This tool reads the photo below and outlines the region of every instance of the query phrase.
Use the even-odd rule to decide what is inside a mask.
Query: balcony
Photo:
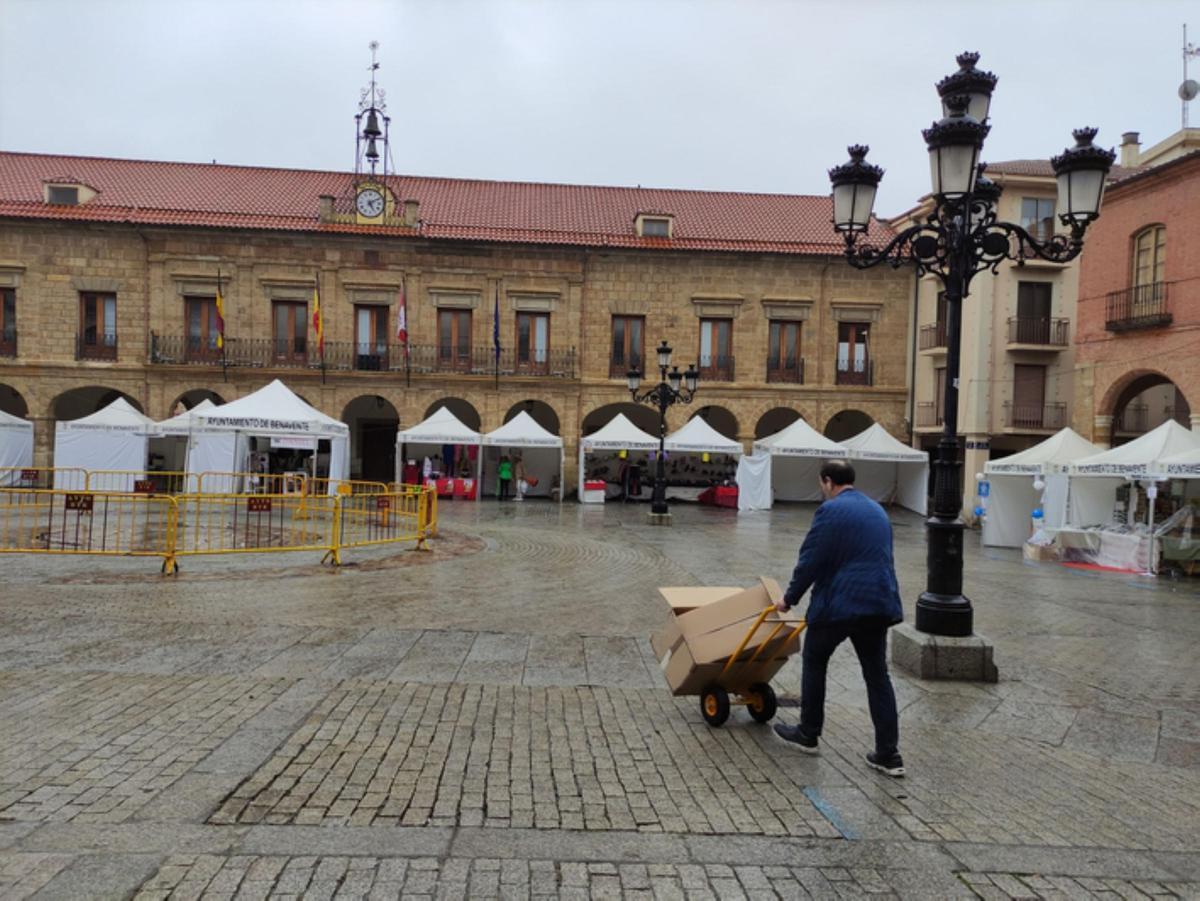
[[[768,363],[766,374],[767,383],[804,384],[804,359],[801,357],[789,363],[779,364]]]
[[[835,375],[835,384],[847,386],[874,386],[874,368],[873,361],[856,361],[852,364],[847,361],[839,361],[837,367]]]
[[[0,357],[16,357],[17,353],[17,333],[15,328],[8,328],[0,332]]]
[[[1112,428],[1115,433],[1142,434],[1149,430],[1149,407],[1145,404],[1128,404],[1114,420]],[[1174,412],[1173,405],[1170,409],[1172,419]]]
[[[1066,403],[1016,404],[1010,402],[1004,402],[1003,421],[1005,429],[1020,431],[1059,430],[1067,425]]]
[[[734,382],[734,358],[731,354],[727,356],[711,356],[707,358],[702,357],[698,366],[701,382]]]
[[[647,375],[642,359],[636,355],[631,355],[628,359],[621,359],[621,360],[610,358],[609,379],[615,379],[626,380],[628,372],[632,369],[636,369],[642,373],[645,378]]]
[[[1106,297],[1106,330],[1116,332],[1165,327],[1171,324],[1172,318],[1168,305],[1168,284],[1163,281],[1109,293]]]
[[[83,360],[115,361],[117,357],[118,342],[116,334],[88,334],[86,335],[77,335],[76,350],[76,359]]]
[[[946,324],[943,320],[935,323],[921,326],[919,333],[919,350],[923,351],[941,349],[946,349],[948,345],[947,341]]]
[[[1017,346],[1036,349],[1061,350],[1068,346],[1069,320],[1064,318],[1028,318],[1014,317],[1008,319],[1008,344],[1010,348]]]
[[[407,359],[403,344],[365,345],[355,342],[327,342],[325,346],[324,367],[327,372],[383,372],[402,377],[406,371],[416,374],[435,374],[452,373],[470,376],[493,376],[498,371],[503,376],[534,376],[575,379],[575,349],[547,351],[542,360],[517,361],[515,348],[501,348],[498,361],[494,347],[467,347],[451,345],[409,345]],[[322,369],[322,359],[315,342],[302,340],[249,339],[226,336],[224,350],[217,349],[214,343],[203,339],[152,334],[149,362],[155,365],[214,366],[263,369]]]
[[[932,402],[918,402],[916,411],[915,424],[916,428],[940,428],[944,423],[944,418],[940,403]]]

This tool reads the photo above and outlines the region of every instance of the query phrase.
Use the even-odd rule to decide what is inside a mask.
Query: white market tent
[[[512,448],[520,450],[527,474],[537,479],[537,485],[530,487],[527,496],[550,496],[556,475],[558,479],[560,503],[563,495],[561,488],[565,462],[562,439],[544,428],[523,409],[512,419],[498,428],[482,436],[482,444],[486,447],[497,448],[496,455],[498,460],[499,448]],[[488,475],[481,471],[481,476]]]
[[[644,450],[642,451],[658,450],[659,440],[636,427],[624,414],[618,413],[604,427],[581,439],[579,454],[579,498],[583,500],[587,453],[597,451]]]
[[[905,445],[894,437],[880,423],[875,423],[864,431],[839,443],[845,448],[856,471],[856,488],[880,503],[893,502],[922,515],[927,512],[929,458],[927,453]]]
[[[716,453],[737,456],[743,455],[743,448],[741,443],[718,432],[698,414],[690,420],[681,428],[666,437],[664,446],[667,453],[699,454],[706,453]]]
[[[33,467],[33,423],[0,410],[0,488],[19,482],[20,472],[11,471]]]
[[[187,454],[196,425],[196,414],[215,407],[211,400],[205,398],[195,406],[157,424],[157,435],[152,438],[150,448],[152,457],[156,454],[161,454],[163,458],[163,470],[170,472],[185,471]]]
[[[766,453],[771,456],[771,482],[775,500],[794,501],[818,501],[822,500],[818,477],[821,465],[827,459],[845,459],[849,453],[844,447],[817,432],[802,419],[797,419],[794,423],[774,434],[754,442],[754,454]]]
[[[113,491],[132,492],[138,475],[144,471],[147,463],[148,441],[156,432],[156,423],[129,404],[124,398],[119,397],[110,404],[89,416],[74,420],[56,423],[54,466],[58,469],[80,469],[98,471],[120,471],[129,474],[105,481],[105,489]],[[74,484],[61,484],[56,472],[55,487],[74,488]]]
[[[1164,457],[1159,462],[1161,475],[1174,479],[1200,479],[1200,447]]]
[[[1101,449],[1069,428],[1064,428],[1054,435],[1026,450],[985,464],[984,473],[990,483],[982,529],[982,541],[985,546],[1020,547],[1030,535],[1032,511],[1040,506],[1043,510],[1045,526],[1057,528],[1064,524],[1067,504],[1066,468],[1071,463],[1099,453]],[[1042,490],[1035,489],[1034,484],[1039,479],[1046,484]]]
[[[211,400],[205,398],[193,407],[173,417],[158,423],[158,430],[162,435],[178,436],[191,434],[196,426],[196,418],[197,414],[216,407]]]
[[[329,494],[337,491],[336,481],[348,479],[349,463],[349,430],[347,425],[326,415],[304,401],[277,379],[262,388],[242,398],[205,410],[191,409],[192,438],[187,455],[186,470],[190,475],[205,472],[238,473],[247,471],[251,438],[267,438],[276,446],[312,450],[315,457],[320,439],[330,441]],[[227,493],[242,490],[232,478],[225,480],[205,479],[201,487],[207,492]]]
[[[480,446],[483,442],[483,436],[463,423],[445,406],[439,408],[421,422],[409,429],[398,431],[396,439],[396,482],[402,481],[401,475],[404,462],[404,445],[410,455],[429,456],[440,456],[443,445],[468,446]],[[477,463],[477,479],[482,465],[482,452]],[[476,491],[476,501],[480,498],[482,491]]]
[[[1200,436],[1169,419],[1153,430],[1125,444],[1076,461],[1067,468],[1070,479],[1070,521],[1075,526],[1102,524],[1111,521],[1116,489],[1123,481],[1161,477],[1165,461],[1191,451],[1200,450]]]

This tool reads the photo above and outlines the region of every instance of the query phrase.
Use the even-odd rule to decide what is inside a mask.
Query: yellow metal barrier
[[[199,485],[199,478],[197,474],[177,471],[134,471],[112,470],[87,470],[86,488],[90,491],[113,492],[122,493],[179,495],[196,493]]]
[[[343,495],[378,494],[386,494],[391,490],[387,483],[374,481],[305,477],[304,481],[306,494],[315,495],[339,494]]]
[[[24,468],[14,467],[2,467],[0,471],[0,489],[62,490],[82,491],[87,489],[87,472],[80,468],[31,467]]]
[[[178,514],[175,532],[175,554],[179,556],[277,551],[330,551],[335,549],[333,527],[337,513],[337,498],[306,498],[301,494],[232,494],[228,495],[198,494],[176,497]]]
[[[252,494],[277,495],[302,495],[305,491],[305,476],[300,473],[274,474],[263,473],[206,471],[196,477],[195,493],[205,493],[219,495]]]
[[[0,494],[0,553],[25,553],[163,557],[165,566],[170,559],[175,519],[175,501],[172,497],[80,491],[44,490],[2,490]]]

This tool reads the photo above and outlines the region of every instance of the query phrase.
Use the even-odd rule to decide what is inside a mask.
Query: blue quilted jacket
[[[798,561],[783,599],[790,606],[794,606],[811,586],[812,592],[806,616],[809,624],[868,622],[879,622],[892,625],[903,621],[903,611],[894,568],[892,529],[886,514],[879,504],[854,489],[848,489],[821,505],[816,512],[810,529],[800,549]]]

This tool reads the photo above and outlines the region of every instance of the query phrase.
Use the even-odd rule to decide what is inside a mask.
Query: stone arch
[[[755,441],[767,437],[789,426],[797,420],[804,418],[798,410],[787,407],[775,407],[763,413],[758,420],[755,427]]]
[[[427,418],[439,409],[446,408],[464,424],[475,431],[479,431],[481,427],[481,417],[475,406],[465,399],[458,397],[444,397],[430,404],[426,410],[423,418]]]
[[[193,408],[204,400],[208,400],[212,403],[219,406],[226,402],[224,398],[216,392],[209,389],[198,388],[186,391],[179,395],[172,403],[167,414],[170,418]]]
[[[531,418],[548,431],[556,435],[561,435],[561,425],[558,415],[551,405],[545,402],[534,399],[527,399],[512,406],[505,415],[503,422],[507,423],[523,411],[528,413]]]
[[[717,432],[732,440],[739,440],[739,423],[735,414],[727,408],[716,405],[709,405],[699,409],[694,415],[700,417]]]
[[[1115,380],[1105,394],[1099,410],[1112,417],[1111,432],[1111,445],[1116,446],[1147,432],[1169,419],[1173,419],[1185,427],[1190,427],[1191,405],[1175,380],[1159,370],[1139,369],[1125,374]]]
[[[400,422],[400,417],[395,407],[383,397],[378,395],[359,395],[344,406],[340,419],[349,426],[350,434],[351,477],[374,481],[391,482],[395,477],[396,437]]]
[[[658,413],[648,406],[629,402],[608,404],[594,409],[585,416],[581,425],[581,436],[588,436],[608,424],[617,414],[623,414],[636,426],[651,435],[657,437],[659,433]]]
[[[869,414],[857,409],[847,409],[833,415],[825,426],[823,434],[828,438],[836,442],[843,441],[860,433],[871,426],[875,421]]]
[[[15,388],[5,384],[0,384],[0,411],[19,418],[28,418],[29,406],[23,395]]]
[[[121,391],[104,386],[90,385],[67,390],[57,395],[51,403],[50,407],[52,418],[57,421],[68,421],[89,415],[107,406],[118,398],[123,398],[132,406],[140,412],[144,412],[141,403],[135,398]]]

